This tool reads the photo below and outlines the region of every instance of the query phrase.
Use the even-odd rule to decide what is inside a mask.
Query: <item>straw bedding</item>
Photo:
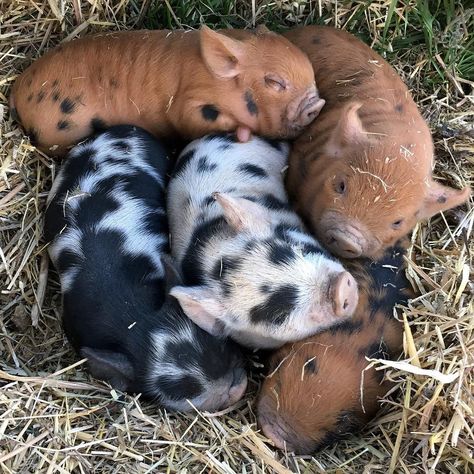
[[[253,375],[248,395],[233,408],[215,416],[200,412],[189,415],[168,413],[157,406],[117,392],[86,374],[84,361],[78,361],[65,339],[60,326],[60,295],[57,275],[48,264],[42,241],[42,220],[46,197],[59,164],[35,149],[10,117],[7,98],[15,76],[36,58],[58,43],[92,31],[143,27],[154,11],[178,25],[182,23],[170,2],[89,0],[4,0],[0,2],[0,434],[0,471],[7,473],[76,473],[215,472],[219,473],[296,472],[412,473],[427,472],[474,473],[474,286],[472,275],[474,252],[472,203],[437,217],[415,229],[410,250],[408,276],[420,295],[398,313],[405,326],[405,354],[402,362],[390,366],[387,375],[397,386],[387,397],[379,416],[362,434],[314,456],[298,457],[275,450],[258,431],[255,415],[255,401],[262,375]],[[409,50],[392,61],[412,89],[434,132],[437,152],[436,177],[455,186],[473,185],[474,174],[473,83],[445,67],[446,83],[424,89],[426,57],[411,55]],[[198,25],[198,9],[208,16],[212,5],[221,3],[228,9],[229,17],[242,27],[264,19],[269,10],[288,24],[303,19],[297,2],[206,2],[190,2]],[[331,1],[319,2],[299,2],[316,20],[321,12],[327,14],[328,24],[344,26],[362,4],[353,1],[345,8]],[[375,2],[365,13],[367,29],[375,39],[391,6],[389,1]]]

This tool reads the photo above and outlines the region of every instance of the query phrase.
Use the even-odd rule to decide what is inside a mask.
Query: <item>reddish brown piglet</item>
[[[49,152],[62,153],[65,147],[72,145],[99,129],[123,123],[139,126],[160,137],[180,136],[184,138],[194,138],[216,131],[236,131],[240,141],[247,141],[251,132],[269,137],[282,138],[296,137],[316,116],[325,103],[318,96],[312,67],[306,55],[285,38],[262,27],[253,31],[225,30],[218,33],[204,27],[198,31],[169,30],[116,32],[87,37],[60,45],[32,64],[15,82],[10,99],[11,109],[37,146]]]
[[[391,66],[365,44],[346,32],[327,27],[309,26],[287,32],[285,36],[307,53],[313,65],[320,94],[327,102],[320,115],[295,142],[290,161],[287,185],[297,210],[301,213],[310,228],[333,253],[348,258],[367,256],[375,258],[381,255],[382,251],[410,231],[417,222],[463,203],[469,198],[470,189],[455,190],[433,180],[432,173],[434,148],[429,128],[423,119],[406,86]]]
[[[372,368],[366,369],[369,364],[366,358],[395,358],[400,354],[402,343],[402,326],[393,316],[394,305],[405,303],[410,293],[409,284],[405,276],[403,258],[405,250],[400,246],[389,248],[381,260],[374,262],[367,259],[348,261],[347,266],[359,283],[359,303],[352,320],[296,343],[285,345],[270,357],[270,373],[264,381],[258,405],[258,420],[264,434],[272,440],[277,447],[301,454],[312,453],[347,437],[359,429],[374,416],[379,407],[379,401],[389,390],[391,384],[382,381],[383,373]]]

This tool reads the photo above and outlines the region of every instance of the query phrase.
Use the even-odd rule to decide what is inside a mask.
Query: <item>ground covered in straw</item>
[[[299,23],[327,23],[356,33],[390,60],[411,88],[433,130],[436,144],[438,179],[459,187],[474,183],[474,11],[453,0],[423,2],[382,0],[371,2],[302,1],[174,0],[1,0],[0,9],[0,471],[7,473],[104,472],[216,472],[220,473],[295,472],[413,473],[424,472],[473,473],[474,431],[474,321],[472,269],[474,251],[472,203],[420,225],[414,232],[408,274],[420,296],[399,314],[405,325],[405,365],[390,368],[388,375],[399,389],[388,396],[379,417],[360,435],[312,457],[296,457],[274,450],[257,430],[254,403],[260,379],[256,375],[246,398],[230,411],[215,416],[199,413],[188,415],[171,414],[136,397],[123,395],[90,378],[68,345],[59,325],[60,299],[57,275],[48,266],[42,243],[42,210],[58,164],[35,149],[10,117],[7,98],[15,76],[52,46],[92,31],[132,28],[194,27],[205,21],[210,26],[248,27],[263,22],[277,30]],[[418,368],[433,371],[417,373]]]

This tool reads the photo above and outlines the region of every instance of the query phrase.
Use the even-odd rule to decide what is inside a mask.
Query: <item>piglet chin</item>
[[[332,283],[330,293],[333,299],[333,307],[335,315],[342,318],[352,316],[357,306],[358,300],[358,287],[356,281],[349,272],[341,272]]]

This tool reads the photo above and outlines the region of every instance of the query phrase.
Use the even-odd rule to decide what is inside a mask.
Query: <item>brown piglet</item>
[[[190,139],[216,131],[236,131],[240,141],[247,141],[251,132],[272,138],[291,138],[299,134],[316,116],[324,105],[315,86],[313,69],[306,55],[285,38],[262,27],[253,30],[225,30],[218,32],[204,27],[197,31],[169,30],[116,32],[86,37],[60,45],[36,61],[16,79],[10,99],[11,110],[38,148],[57,154],[99,129],[123,123],[139,126],[159,137],[180,137]]]
[[[375,414],[379,407],[379,399],[385,396],[392,384],[383,381],[383,373],[368,366],[367,357],[382,359],[397,357],[402,349],[402,326],[393,315],[395,304],[405,304],[411,293],[404,269],[405,243],[388,249],[381,260],[375,262],[368,259],[348,260],[347,267],[359,283],[359,302],[353,318],[336,327],[298,342],[286,345],[271,355],[269,365],[270,373],[264,381],[258,404],[258,420],[263,432],[277,447],[301,454],[313,453],[347,437],[365,425]]]
[[[290,159],[287,186],[297,211],[304,217],[310,229],[333,253],[346,258],[365,256],[376,258],[388,247],[410,231],[417,222],[464,203],[470,196],[469,188],[456,190],[433,180],[432,173],[434,148],[430,131],[416,106],[408,89],[392,67],[365,44],[346,32],[329,27],[309,26],[288,31],[285,36],[306,53],[312,62],[319,91],[326,104],[318,117],[295,142]]]

